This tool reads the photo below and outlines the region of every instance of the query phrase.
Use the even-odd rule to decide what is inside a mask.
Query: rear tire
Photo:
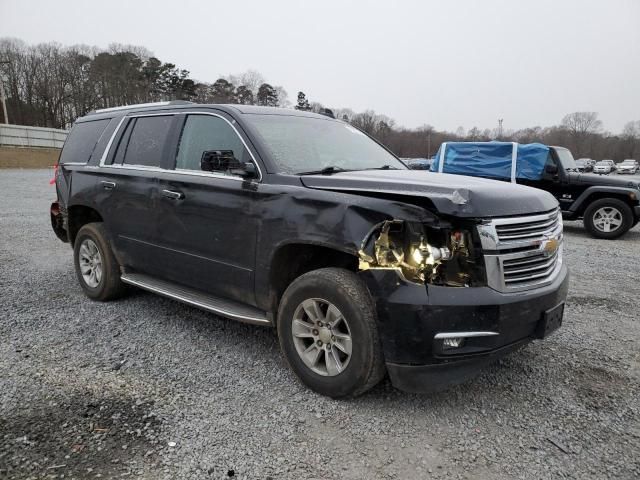
[[[384,377],[385,371],[383,356],[377,329],[375,303],[363,282],[352,271],[336,268],[325,268],[306,273],[292,282],[285,292],[280,302],[277,322],[280,344],[290,367],[302,382],[315,392],[334,398],[358,396],[373,387]]]
[[[587,231],[596,238],[607,239],[614,239],[618,238],[627,232],[634,225],[634,216],[630,207],[623,201],[613,198],[604,198],[593,202],[589,204],[584,213],[584,224]]]
[[[90,299],[98,301],[108,301],[122,296],[125,291],[125,286],[120,279],[120,268],[109,244],[103,224],[97,222],[84,225],[77,233],[74,243],[74,263],[77,277],[83,291]]]

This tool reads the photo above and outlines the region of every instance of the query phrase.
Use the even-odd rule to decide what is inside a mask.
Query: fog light
[[[443,348],[446,349],[459,348],[463,345],[464,341],[464,337],[453,337],[451,338],[447,338],[443,339]]]

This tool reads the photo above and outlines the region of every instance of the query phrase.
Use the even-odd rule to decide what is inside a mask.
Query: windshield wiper
[[[367,168],[366,170],[399,170],[398,168],[390,165],[384,165],[380,167]]]
[[[303,172],[297,173],[297,175],[318,175],[316,174],[328,175],[340,172],[345,172],[350,170],[348,170],[338,166],[328,166],[319,170]]]

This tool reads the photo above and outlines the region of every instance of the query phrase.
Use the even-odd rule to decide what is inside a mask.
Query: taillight
[[[54,185],[56,182],[57,177],[59,172],[59,165],[57,162],[54,166],[54,173],[53,177],[49,182],[50,185]]]

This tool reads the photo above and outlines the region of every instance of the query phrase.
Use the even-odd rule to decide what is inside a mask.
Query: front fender
[[[600,186],[591,186],[584,191],[573,203],[569,209],[569,211],[576,213],[580,211],[588,202],[588,199],[594,194],[599,194],[603,193],[618,197],[622,196],[628,198],[637,204],[640,197],[640,191],[636,189],[628,187]]]
[[[262,197],[255,214],[260,219],[258,231],[255,265],[255,285],[256,297],[264,303],[268,299],[269,287],[269,272],[275,252],[284,245],[293,243],[316,245],[326,247],[356,256],[363,240],[375,225],[387,220],[400,220],[438,225],[442,221],[434,214],[421,206],[400,202],[395,200],[288,186],[262,185],[261,190]]]

